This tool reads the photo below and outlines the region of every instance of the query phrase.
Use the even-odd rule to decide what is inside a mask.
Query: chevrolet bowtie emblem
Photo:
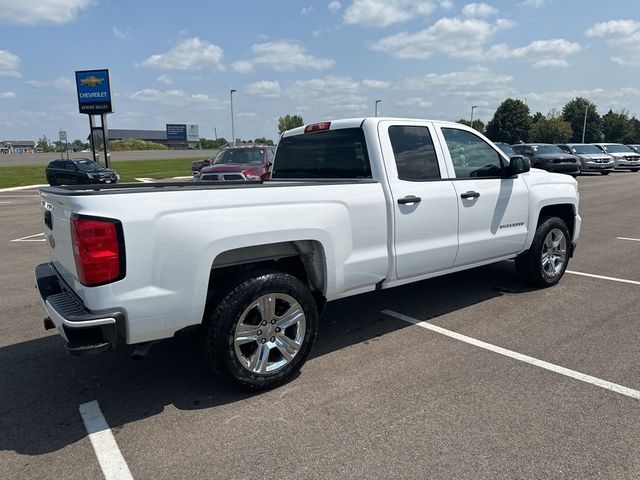
[[[80,80],[81,85],[90,87],[94,87],[100,85],[104,82],[104,78],[99,78],[95,76],[90,76]]]

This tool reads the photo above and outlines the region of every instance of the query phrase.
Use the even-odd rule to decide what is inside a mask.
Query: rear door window
[[[441,175],[432,139],[427,127],[419,126],[391,126],[389,129],[389,137],[393,150],[398,173],[398,178],[402,180],[413,181],[423,181],[440,179]]]
[[[278,146],[272,175],[273,179],[315,178],[322,179],[367,179],[372,177],[370,164],[363,130],[359,128],[343,128],[345,129],[327,130],[290,136],[282,138]]]

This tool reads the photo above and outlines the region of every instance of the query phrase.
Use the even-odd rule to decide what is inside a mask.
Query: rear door
[[[524,246],[526,238],[529,213],[529,194],[527,185],[521,175],[514,178],[504,178],[503,173],[507,163],[502,154],[484,139],[471,131],[448,125],[439,125],[438,134],[445,151],[445,157],[452,167],[455,175],[453,183],[459,208],[458,249],[455,266],[461,266],[518,253]]]
[[[397,277],[401,279],[415,277],[450,268],[454,262],[458,246],[457,234],[458,222],[458,207],[456,194],[452,181],[448,177],[445,163],[433,144],[434,128],[431,122],[407,121],[409,122],[381,121],[378,126],[385,168],[392,196],[392,207],[395,225],[394,238]]]

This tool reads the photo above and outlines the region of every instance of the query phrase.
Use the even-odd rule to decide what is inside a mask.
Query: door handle
[[[410,195],[405,197],[404,197],[397,200],[397,203],[401,205],[408,204],[416,204],[421,202],[421,198],[416,196]]]
[[[472,198],[478,198],[480,195],[480,193],[475,191],[467,191],[467,192],[460,194],[461,198],[465,199]]]

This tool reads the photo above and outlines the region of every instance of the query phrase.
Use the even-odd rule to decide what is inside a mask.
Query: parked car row
[[[640,169],[640,153],[634,150],[632,145],[628,146],[623,144],[607,143],[581,144],[576,143],[564,144],[524,143],[511,145],[504,143],[496,143],[508,156],[520,155],[528,159],[532,168],[538,168],[552,172],[569,174],[575,177],[582,172],[599,172],[603,175],[607,175],[614,170],[628,170],[636,172]]]
[[[99,184],[104,184],[117,183],[120,178],[119,174],[112,169],[103,167],[94,161],[86,158],[78,158],[74,159],[65,159],[55,160],[49,163],[45,170],[46,178],[50,185]]]
[[[249,147],[243,146],[225,148],[215,156],[208,160],[192,162],[192,173],[194,181],[213,181],[217,182],[228,181],[260,181],[267,180],[270,176],[270,170],[275,154],[275,146],[253,145]]]

